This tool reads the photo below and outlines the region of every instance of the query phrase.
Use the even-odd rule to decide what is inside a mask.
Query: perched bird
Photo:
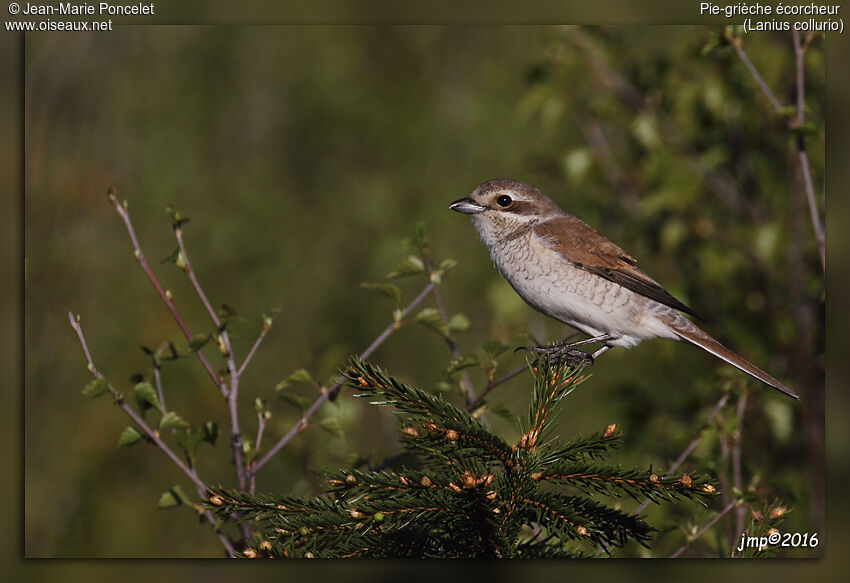
[[[451,203],[449,209],[468,215],[490,253],[496,267],[524,301],[537,310],[590,336],[579,342],[527,349],[554,356],[573,364],[588,363],[613,346],[632,347],[647,339],[664,338],[690,342],[774,388],[796,399],[797,395],[779,381],[721,344],[680,313],[696,314],[636,266],[636,260],[597,231],[577,218],[564,212],[557,204],[534,187],[510,179],[497,179],[480,184],[471,195]],[[591,355],[579,350],[580,346],[595,343],[603,345]]]

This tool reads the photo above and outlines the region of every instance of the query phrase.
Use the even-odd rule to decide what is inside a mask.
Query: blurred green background
[[[194,331],[212,328],[181,272],[164,260],[176,247],[164,206],[171,204],[192,219],[183,229],[193,265],[215,306],[227,302],[244,318],[231,326],[238,358],[244,356],[259,331],[261,313],[280,308],[275,324],[243,379],[241,421],[248,438],[257,430],[253,398],[267,399],[274,413],[263,441],[269,445],[298,421],[298,411],[275,396],[274,384],[299,367],[328,379],[349,354],[360,352],[391,320],[391,304],[358,283],[379,280],[404,256],[398,243],[424,220],[435,255],[459,261],[442,285],[447,310],[466,314],[473,327],[456,339],[462,353],[472,353],[491,338],[513,346],[527,343],[526,332],[552,341],[568,330],[525,307],[498,274],[468,221],[445,207],[485,180],[506,175],[535,185],[639,259],[641,267],[706,318],[709,332],[801,393],[803,401],[795,404],[683,343],[656,341],[606,354],[592,369],[594,378],[573,395],[561,423],[563,437],[615,423],[627,434],[617,462],[665,468],[690,441],[725,387],[750,389],[742,438],[744,483],[757,480],[757,496],[793,507],[785,531],[823,532],[823,281],[790,134],[730,48],[715,45],[720,27],[260,26],[256,27],[127,27],[108,35],[28,35],[26,49],[26,250],[25,555],[32,557],[221,556],[217,539],[186,509],[156,510],[159,493],[186,479],[152,446],[115,447],[127,419],[104,399],[86,402],[79,392],[90,378],[66,312],[79,313],[97,366],[121,389],[149,364],[139,346],[181,339],[178,330],[133,259],[126,231],[104,195],[111,184],[126,198],[143,249]],[[343,438],[311,425],[258,474],[258,490],[311,495],[321,488],[320,470],[363,456],[375,465],[399,450],[396,419],[345,393],[315,417],[339,422]],[[423,327],[408,326],[392,337],[372,358],[405,381],[432,389],[451,357],[442,338]],[[226,416],[220,396],[195,360],[185,359],[164,368],[167,404],[193,423],[216,420],[225,434]],[[794,101],[794,61],[790,34],[746,36],[743,46],[781,102]],[[684,530],[711,514],[685,502],[669,510],[649,509],[651,522],[663,530],[652,552],[663,557],[681,545]],[[825,82],[823,40],[817,38],[806,53],[806,120],[823,127]],[[199,472],[209,483],[234,483],[225,438],[213,449],[201,449]],[[715,470],[720,459],[718,432],[709,430],[683,470]],[[489,400],[520,414],[527,402],[528,379],[521,376],[494,391]],[[824,131],[807,139],[816,192],[823,192]],[[715,534],[702,538],[695,555],[723,553],[721,522]],[[511,440],[519,435],[511,423],[491,413],[489,420]],[[402,280],[408,301],[425,283]],[[504,359],[504,373],[524,362],[518,354]],[[312,399],[316,392],[304,386],[291,392]],[[725,426],[734,427],[734,407],[723,415]],[[486,383],[482,375],[470,374],[477,391]]]

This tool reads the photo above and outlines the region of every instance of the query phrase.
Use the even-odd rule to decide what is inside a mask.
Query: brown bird
[[[450,205],[449,209],[468,215],[490,253],[496,267],[524,301],[537,310],[577,329],[591,337],[579,342],[526,349],[539,353],[550,354],[573,364],[588,363],[613,346],[632,347],[647,339],[664,338],[690,342],[774,388],[796,399],[800,398],[782,383],[721,344],[680,313],[696,314],[639,268],[635,259],[600,233],[577,218],[564,212],[558,205],[534,187],[510,179],[497,179],[480,184],[469,197],[460,199]],[[603,344],[591,356],[577,347],[595,343]]]

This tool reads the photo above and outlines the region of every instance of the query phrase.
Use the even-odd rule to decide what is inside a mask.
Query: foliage
[[[656,503],[681,498],[708,499],[716,489],[702,476],[660,476],[651,470],[626,469],[601,463],[609,449],[618,446],[622,438],[613,426],[562,445],[550,436],[553,419],[565,404],[565,399],[585,378],[581,370],[545,362],[532,365],[535,379],[525,430],[517,444],[509,444],[480,420],[431,393],[400,382],[381,369],[355,357],[344,372],[346,383],[375,404],[390,407],[401,416],[401,437],[405,447],[421,461],[419,468],[404,468],[396,472],[347,469],[327,472],[328,496],[308,498],[251,494],[222,488],[211,488],[208,506],[224,518],[236,514],[260,529],[257,539],[244,556],[291,557],[581,557],[601,547],[606,553],[631,541],[646,545],[653,529],[641,518],[610,506],[598,495],[648,497]]]

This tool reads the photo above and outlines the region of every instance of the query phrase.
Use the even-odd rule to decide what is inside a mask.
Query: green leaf
[[[447,325],[447,327],[450,332],[461,332],[469,330],[471,326],[471,322],[464,314],[458,313],[451,317]]]
[[[218,427],[216,422],[212,421],[208,421],[201,426],[201,439],[211,444],[211,445],[215,445],[217,439],[218,433]]]
[[[460,356],[462,357],[455,358],[450,361],[445,373],[445,374],[450,375],[463,369],[478,366],[479,362],[477,358],[473,356]]]
[[[820,135],[821,131],[821,128],[815,124],[807,122],[798,126],[791,128],[791,133],[796,137],[805,137],[811,135]]]
[[[415,255],[410,255],[398,264],[393,271],[386,275],[386,279],[395,279],[423,273],[425,269],[424,261],[419,257]]]
[[[172,221],[172,225],[175,229],[181,227],[182,225],[190,220],[189,217],[185,217],[178,211],[169,205],[165,208],[166,213],[170,216]]]
[[[183,505],[191,505],[190,501],[179,485],[175,485],[160,496],[158,503],[158,508],[163,509],[177,507]]]
[[[449,270],[457,265],[457,261],[451,258],[446,258],[441,262],[439,266],[439,270],[444,272]]]
[[[192,352],[196,352],[202,348],[206,344],[211,340],[212,336],[210,335],[194,335],[189,341],[189,348]]]
[[[509,347],[509,346],[502,343],[497,340],[489,340],[483,344],[482,348],[484,351],[490,358],[495,359],[505,352]]]
[[[162,412],[162,408],[155,390],[151,384],[147,382],[140,382],[134,386],[133,393],[140,402],[144,402]]]
[[[448,336],[449,333],[437,309],[433,308],[425,308],[416,315],[414,319],[444,336]]]
[[[160,420],[159,427],[160,431],[173,428],[185,428],[189,426],[189,423],[185,421],[182,417],[173,411],[169,411],[162,416]]]
[[[401,307],[402,299],[402,290],[397,286],[390,284],[376,283],[364,282],[359,285],[363,289],[373,290],[384,295],[392,300],[396,308]]]
[[[280,393],[279,397],[286,402],[303,412],[303,411],[307,409],[312,402],[308,399],[301,396],[288,393]]]
[[[143,439],[143,435],[139,430],[132,426],[127,426],[122,432],[117,443],[119,447],[125,447],[133,445],[142,439]]]
[[[97,377],[85,386],[82,392],[83,396],[89,398],[95,398],[108,391],[109,388],[106,379],[102,377]]]
[[[326,431],[333,436],[342,439],[344,436],[344,432],[341,424],[339,420],[335,417],[325,417],[318,425],[319,427]]]
[[[178,257],[181,254],[179,246],[174,249],[173,252],[161,260],[159,264],[170,263],[177,263]]]
[[[293,372],[287,377],[279,382],[275,387],[275,391],[281,391],[292,385],[305,383],[316,384],[311,374],[306,369],[302,368]]]

